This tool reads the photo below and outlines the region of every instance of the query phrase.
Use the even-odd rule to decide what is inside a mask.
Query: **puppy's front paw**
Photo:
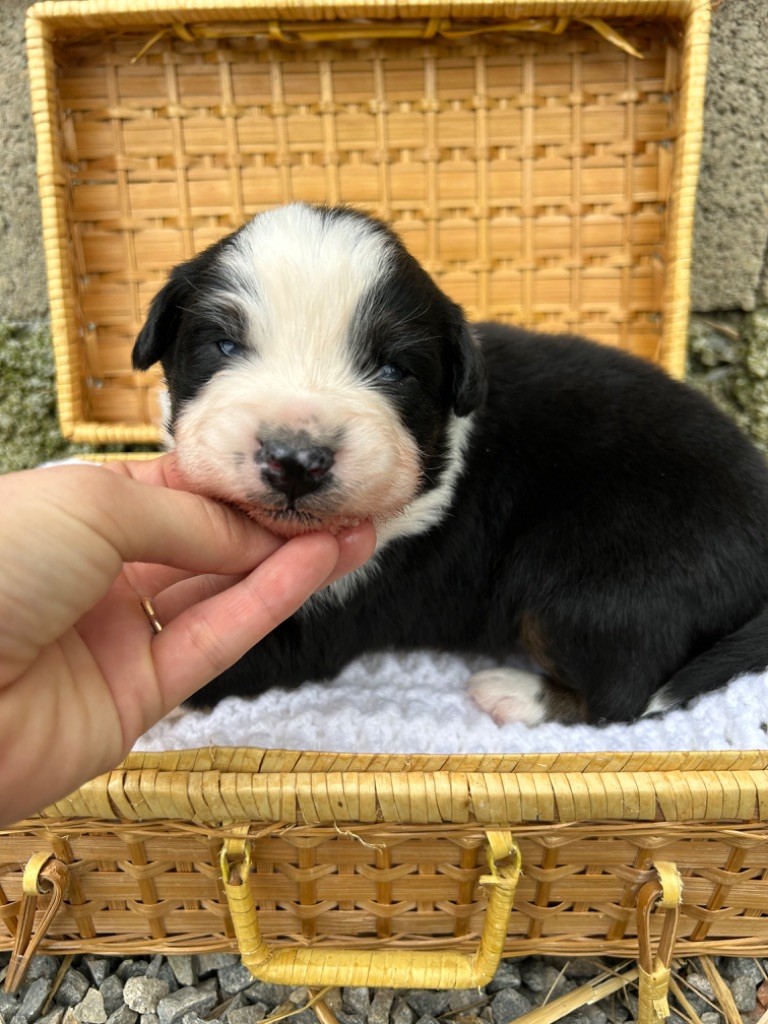
[[[498,725],[514,722],[519,722],[529,727],[539,724],[547,719],[546,687],[543,678],[536,674],[508,667],[500,667],[475,673],[470,678],[468,684],[469,695],[479,708],[490,715]]]

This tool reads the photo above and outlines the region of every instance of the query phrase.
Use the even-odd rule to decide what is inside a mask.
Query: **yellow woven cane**
[[[222,876],[242,961],[255,977],[263,981],[292,986],[382,986],[396,988],[464,989],[483,986],[495,975],[504,947],[508,921],[521,868],[520,852],[509,832],[487,832],[489,873],[479,881],[489,891],[486,921],[477,951],[472,954],[450,950],[421,952],[386,949],[351,951],[316,949],[274,949],[263,940],[249,882],[251,858],[249,845],[242,853],[242,840],[225,842],[221,857]]]
[[[669,1016],[668,995],[670,975],[670,966],[679,918],[679,908],[682,898],[682,881],[676,866],[670,862],[656,861],[654,865],[659,881],[652,881],[643,886],[638,895],[639,993],[638,1024],[659,1024]],[[657,904],[665,911],[659,943],[655,956],[651,952],[650,920],[652,907]]]

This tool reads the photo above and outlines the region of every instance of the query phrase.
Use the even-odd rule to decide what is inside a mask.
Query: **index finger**
[[[188,490],[189,487],[179,469],[174,451],[172,451],[149,459],[136,459],[116,460],[103,463],[102,467],[118,474],[149,485],[165,487],[178,490]]]

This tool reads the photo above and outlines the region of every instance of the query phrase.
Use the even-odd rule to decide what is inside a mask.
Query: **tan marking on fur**
[[[521,644],[528,654],[543,670],[546,676],[546,691],[543,697],[548,719],[566,724],[587,721],[586,703],[583,697],[568,687],[549,651],[549,643],[541,624],[531,612],[527,611],[522,614],[519,637]]]

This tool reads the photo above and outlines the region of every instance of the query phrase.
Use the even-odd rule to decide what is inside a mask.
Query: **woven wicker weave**
[[[637,894],[654,875],[655,860],[674,863],[683,878],[683,896],[674,955],[697,953],[763,954],[768,940],[768,825],[768,753],[406,757],[218,749],[161,754],[133,754],[119,770],[96,780],[36,818],[0,834],[0,918],[12,932],[19,912],[22,866],[33,854],[46,852],[71,866],[70,895],[44,945],[51,951],[196,951],[236,947],[218,860],[224,840],[253,836],[251,888],[265,936],[278,945],[369,949],[373,947],[474,949],[484,924],[485,904],[477,879],[486,874],[486,831],[511,830],[521,852],[522,872],[507,929],[506,953],[637,954]],[[658,936],[662,921],[652,915],[651,933]]]
[[[525,2],[297,3],[282,6],[232,0],[84,0],[40,4],[30,10],[28,41],[62,426],[82,442],[155,442],[156,378],[131,372],[128,353],[148,302],[170,267],[265,208],[290,199],[349,201],[390,220],[417,256],[470,314],[583,333],[637,352],[680,375],[684,362],[690,244],[709,16],[705,0],[529,0]],[[502,953],[639,954],[643,1024],[664,1013],[668,953],[764,953],[768,931],[768,753],[412,757],[219,749],[130,756],[123,766],[0,836],[0,947],[16,944],[15,980],[33,944],[54,952],[241,949],[250,967],[267,977],[402,984],[477,984]],[[379,951],[416,951],[400,958]]]
[[[293,199],[352,202],[391,221],[414,253],[469,313],[549,329],[571,329],[642,354],[679,375],[683,371],[688,303],[688,268],[706,56],[707,9],[703,0],[565,0],[561,3],[397,3],[275,6],[194,0],[187,4],[95,1],[42,3],[31,10],[28,40],[62,428],[76,441],[157,441],[156,377],[131,372],[129,352],[147,306],[170,266],[198,251],[262,209]]]

